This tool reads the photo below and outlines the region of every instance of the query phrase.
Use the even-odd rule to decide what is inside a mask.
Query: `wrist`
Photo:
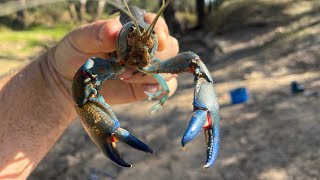
[[[68,89],[61,78],[50,64],[49,56],[50,50],[21,70],[15,75],[10,78],[2,88],[0,92],[0,113],[1,117],[0,126],[0,137],[1,147],[5,147],[0,150],[0,177],[13,177],[25,179],[57,141],[64,131],[76,116],[73,103],[71,100]]]
[[[44,78],[49,84],[52,88],[49,89],[60,91],[58,92],[67,100],[73,104],[73,102],[71,96],[71,92],[72,80],[69,79],[65,77],[57,71],[57,69],[55,65],[55,60],[56,46],[51,48],[48,52],[43,55],[45,59],[40,58],[40,67],[43,73]]]

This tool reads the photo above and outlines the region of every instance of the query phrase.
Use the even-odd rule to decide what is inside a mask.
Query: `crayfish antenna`
[[[162,5],[158,12],[157,13],[157,14],[153,21],[148,28],[147,31],[148,36],[150,37],[153,30],[157,21],[162,14],[165,9],[169,4],[172,0],[168,0],[166,3],[165,0],[162,0]]]
[[[125,1],[127,0],[123,0],[123,2],[125,5],[127,9],[129,14],[132,15],[130,17],[132,20],[140,36],[143,34],[141,32],[139,26],[135,17],[133,16],[131,11],[129,7],[127,2]]]
[[[127,9],[128,10],[126,10],[118,4],[114,2],[110,1],[107,1],[107,3],[117,8],[124,13],[129,16],[132,20],[135,26],[138,31],[139,35],[143,35],[142,34],[138,25],[137,19],[133,16],[127,3],[126,0],[123,0],[123,2],[125,5]]]

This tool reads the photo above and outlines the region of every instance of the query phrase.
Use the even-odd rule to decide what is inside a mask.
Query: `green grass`
[[[49,44],[52,44],[59,41],[62,37],[72,30],[76,26],[72,24],[59,24],[51,27],[45,26],[36,26],[23,31],[16,31],[6,28],[0,28],[0,56],[2,57],[11,56],[19,58],[19,57],[24,58],[33,56]]]
[[[0,41],[3,42],[8,41],[15,42],[24,41],[37,40],[42,38],[45,39],[59,40],[60,39],[75,26],[71,24],[67,24],[65,25],[58,25],[53,27],[37,26],[24,31],[15,31],[8,29],[6,29],[0,30]]]
[[[56,43],[76,26],[72,24],[60,24],[51,27],[45,26],[36,26],[23,31],[15,31],[5,27],[5,26],[0,27],[0,76],[1,76],[7,73],[11,70],[16,68],[26,63],[25,59],[31,58],[39,55],[45,48],[50,46]]]

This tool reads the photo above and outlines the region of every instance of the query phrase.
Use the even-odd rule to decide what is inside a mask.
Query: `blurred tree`
[[[22,10],[17,11],[16,16],[17,14],[17,18],[15,22],[14,20],[14,24],[13,26],[18,29],[24,29],[26,26],[26,20],[27,10],[23,8]],[[22,7],[26,7],[26,0],[17,0],[19,1],[19,5]]]
[[[174,7],[174,3],[170,3],[164,11],[163,14],[165,20],[168,26],[170,33],[171,34],[175,36],[179,36],[182,32],[181,24],[177,18],[176,15],[176,11]],[[162,0],[160,0],[160,8],[162,4]],[[171,0],[165,0],[167,2]]]
[[[80,12],[79,10],[80,14],[80,18],[81,22],[85,22],[86,20],[86,8],[87,0],[80,0]]]
[[[106,4],[106,0],[99,0],[98,3],[98,5],[96,15],[94,19],[96,19],[94,20],[100,19],[101,16],[104,10],[105,4]]]
[[[197,28],[202,28],[204,25],[206,16],[205,9],[205,0],[196,0],[197,17]]]
[[[225,0],[196,0],[197,18],[197,27],[195,28],[201,28],[205,26],[205,23],[209,20],[206,18],[210,17],[209,15],[221,5],[224,1]]]
[[[73,20],[74,21],[78,21],[79,19],[77,13],[75,2],[75,0],[69,0],[68,3],[68,7],[70,15]]]

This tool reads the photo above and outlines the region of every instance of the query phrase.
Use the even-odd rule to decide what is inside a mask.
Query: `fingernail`
[[[145,85],[145,91],[149,92],[150,93],[154,93],[158,91],[159,91],[159,85]]]
[[[123,80],[130,79],[132,76],[132,72],[124,72],[124,73],[119,75],[119,77]]]

